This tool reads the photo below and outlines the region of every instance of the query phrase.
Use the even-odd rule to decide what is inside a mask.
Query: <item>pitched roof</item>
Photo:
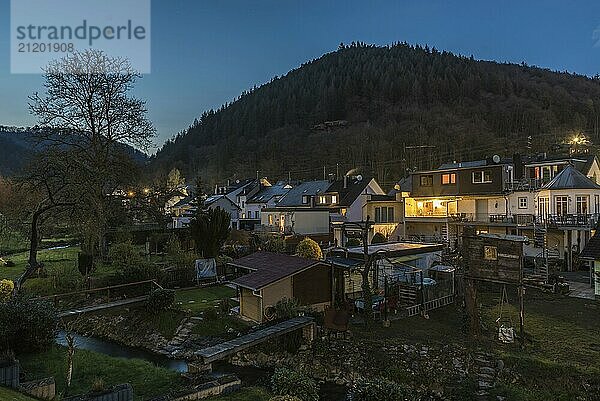
[[[236,285],[254,290],[258,290],[268,285],[320,263],[320,261],[282,254],[267,252],[257,252],[250,255],[243,257],[232,262],[230,264],[237,267],[241,267],[253,271],[232,281]]]
[[[600,189],[600,186],[593,182],[586,176],[571,165],[569,165],[556,175],[552,180],[541,188],[547,190],[572,189]]]
[[[286,194],[291,188],[291,186],[284,184],[275,184],[277,185],[268,186],[264,187],[248,200],[246,203],[266,203],[274,197],[278,196],[282,196]]]
[[[339,194],[338,206],[350,206],[366,188],[372,179],[371,177],[362,177],[359,179],[356,177],[347,177],[346,182],[346,188],[344,188],[344,179],[333,182],[329,187],[326,192],[334,192]]]
[[[324,193],[330,185],[330,182],[326,180],[319,181],[308,181],[301,183],[297,186],[293,188],[284,195],[280,200],[277,205],[279,207],[307,206],[308,205],[302,203],[302,197],[305,195],[313,196],[320,193]]]
[[[591,260],[600,260],[600,234],[595,234],[588,242],[582,252],[580,253],[579,258]]]

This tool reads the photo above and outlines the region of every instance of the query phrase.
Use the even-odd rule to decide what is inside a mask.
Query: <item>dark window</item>
[[[429,187],[433,185],[433,176],[431,175],[424,175],[420,176],[420,185],[422,186]]]

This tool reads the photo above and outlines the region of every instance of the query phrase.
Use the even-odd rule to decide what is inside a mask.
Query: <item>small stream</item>
[[[113,357],[132,359],[139,359],[149,361],[157,366],[182,373],[188,372],[188,364],[186,360],[180,359],[174,359],[142,349],[131,347],[108,340],[74,334],[76,348],[88,350],[104,354]],[[224,362],[220,361],[213,363],[213,373],[218,374],[234,374],[240,378],[244,386],[268,386],[272,370],[248,366],[237,366]],[[329,383],[325,383],[320,385],[320,399],[330,401],[342,401],[346,400],[347,387]],[[60,331],[56,338],[56,343],[62,346],[66,346],[65,331]]]

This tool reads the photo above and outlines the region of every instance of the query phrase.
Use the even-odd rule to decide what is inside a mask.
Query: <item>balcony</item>
[[[511,215],[497,214],[455,213],[457,214],[450,214],[449,219],[450,222],[467,224],[472,223],[478,223],[502,226],[534,226],[546,226],[550,228],[566,228],[570,227],[577,228],[594,228],[598,223],[600,215],[596,214],[573,214],[557,215],[537,216],[530,214],[515,214]]]

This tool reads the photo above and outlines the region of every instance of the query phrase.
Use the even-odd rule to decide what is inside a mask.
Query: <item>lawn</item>
[[[5,401],[37,401],[37,400],[19,392],[14,391],[4,387],[0,387],[0,400]]]
[[[187,311],[192,315],[196,315],[209,309],[218,307],[221,300],[230,298],[235,296],[237,292],[233,289],[225,286],[216,286],[212,287],[208,287],[195,289],[179,290],[176,292],[175,303],[180,309]]]
[[[50,271],[54,271],[60,269],[76,269],[77,263],[77,254],[79,251],[79,247],[72,247],[57,249],[47,249],[38,251],[38,261],[44,263],[46,268]],[[27,252],[23,252],[4,257],[4,260],[10,260],[15,263],[15,267],[10,267],[0,266],[0,279],[7,279],[14,280],[19,277],[26,267],[29,254]]]
[[[98,378],[102,379],[107,386],[128,383],[132,384],[137,401],[165,394],[172,390],[179,390],[183,383],[181,378],[177,372],[158,367],[144,360],[115,358],[98,353],[85,350],[76,350],[74,358],[74,366],[72,383],[70,388],[64,395],[75,395],[85,393],[90,390],[93,381]],[[48,351],[36,354],[20,355],[19,359],[27,380],[39,379],[45,377],[54,376],[57,388],[57,393],[65,391],[66,363],[66,348],[55,346]]]

